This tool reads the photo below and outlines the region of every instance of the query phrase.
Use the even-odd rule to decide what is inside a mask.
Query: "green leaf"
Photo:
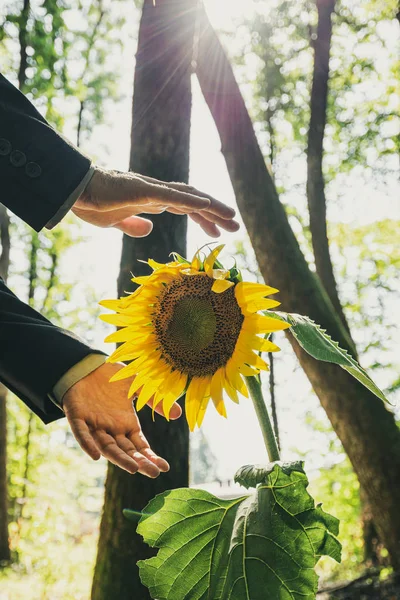
[[[303,349],[317,360],[337,364],[347,371],[363,385],[379,398],[385,402],[389,402],[383,393],[359,364],[326,333],[326,331],[308,317],[292,313],[286,313],[269,311],[265,313],[274,318],[288,322],[292,325],[290,331]]]
[[[300,472],[304,470],[304,461],[298,461],[286,462],[278,461],[269,463],[266,465],[245,465],[238,470],[234,477],[234,481],[246,488],[256,488],[258,484],[268,484],[268,477],[277,464],[283,472],[288,475],[293,471],[298,471]]]
[[[282,465],[277,463],[264,467],[245,467],[254,485],[261,480],[255,491],[250,495],[231,500],[220,499],[205,491],[192,489],[178,489],[159,495],[147,505],[137,530],[150,546],[160,548],[156,557],[138,563],[142,582],[148,587],[152,598],[159,600],[266,600],[314,600],[317,592],[317,576],[313,569],[322,554],[327,554],[339,562],[341,546],[337,539],[338,521],[318,507],[306,490],[308,482],[300,462]],[[251,484],[242,468],[241,477]]]

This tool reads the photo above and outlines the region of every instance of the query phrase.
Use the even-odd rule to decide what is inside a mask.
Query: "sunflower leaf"
[[[240,468],[236,473],[234,477],[234,481],[246,488],[256,488],[258,484],[268,484],[268,477],[274,469],[275,465],[278,465],[283,472],[288,475],[293,471],[303,471],[304,464],[303,461],[286,462],[278,461],[269,463],[266,465],[246,465]]]
[[[149,545],[160,549],[156,557],[138,563],[142,583],[148,587],[152,598],[159,600],[264,600],[315,600],[317,588],[317,577],[313,568],[323,553],[340,562],[340,544],[336,538],[339,522],[316,505],[306,489],[308,482],[300,462],[289,465],[274,464],[256,468],[261,482],[251,495],[233,499],[220,499],[203,490],[177,489],[159,495],[146,506],[137,530]]]
[[[367,388],[375,395],[383,401],[388,402],[384,394],[369,376],[367,372],[335,341],[317,324],[308,317],[292,313],[288,313],[268,311],[264,313],[271,317],[290,323],[291,325],[290,331],[300,345],[305,351],[316,359],[322,361],[337,364],[347,371],[363,385]]]

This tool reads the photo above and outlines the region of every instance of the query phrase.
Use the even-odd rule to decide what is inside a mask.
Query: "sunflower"
[[[109,358],[110,362],[130,362],[114,375],[110,381],[133,378],[128,397],[137,394],[137,411],[153,398],[153,410],[161,402],[167,419],[174,402],[186,393],[185,410],[190,430],[201,425],[210,399],[220,415],[226,416],[224,392],[237,404],[241,395],[248,397],[248,391],[242,376],[255,376],[262,370],[268,370],[268,366],[260,355],[262,351],[270,352],[279,351],[278,347],[266,338],[269,333],[287,328],[288,324],[274,318],[258,313],[278,306],[279,302],[266,298],[279,290],[259,283],[242,282],[240,273],[235,267],[229,270],[223,269],[217,258],[222,249],[221,244],[202,260],[198,251],[191,262],[174,253],[172,262],[163,265],[152,260],[147,261],[153,272],[147,276],[134,277],[132,281],[140,286],[135,292],[118,300],[104,300],[101,305],[118,313],[101,315],[102,320],[122,328],[107,337],[105,341],[122,343]]]

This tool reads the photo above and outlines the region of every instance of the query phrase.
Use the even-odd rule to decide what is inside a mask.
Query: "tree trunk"
[[[191,96],[190,80],[194,21],[194,0],[166,0],[156,2],[145,0],[140,27],[134,87],[132,138],[130,169],[155,178],[172,181],[188,181],[189,159]],[[162,418],[156,416],[156,423],[152,421],[150,409],[144,408],[139,416],[146,436],[156,451],[170,462],[171,470],[154,481],[141,476],[132,476],[110,464],[106,483],[105,502],[91,600],[108,600],[115,597],[119,600],[146,599],[150,597],[146,588],[140,583],[136,561],[155,554],[136,533],[134,526],[123,518],[122,509],[127,508],[141,511],[152,497],[165,490],[188,485],[189,434],[185,419],[168,423]],[[148,238],[137,240],[124,236],[118,291],[120,295],[134,287],[131,281],[131,272],[138,274],[148,273],[149,269],[137,259],[147,260],[150,256],[158,261],[167,261],[170,252],[175,250],[185,256],[186,240],[186,218],[166,213],[153,218],[154,230]]]
[[[0,383],[0,563],[10,561],[10,554],[8,528],[8,497],[7,474],[7,413],[6,408],[7,388]],[[0,266],[0,275],[5,281],[7,280],[10,258],[10,243],[9,220],[6,208],[0,203],[0,239],[1,243]]]
[[[26,83],[26,72],[28,64],[28,60],[27,49],[28,45],[27,32],[27,25],[29,16],[30,8],[30,0],[23,0],[23,6],[20,17],[19,32],[20,54],[20,61],[18,73],[18,78],[19,88],[23,93]]]
[[[316,0],[318,14],[317,37],[313,43],[314,53],[314,60],[312,86],[310,100],[310,119],[308,135],[307,160],[307,196],[310,220],[310,229],[317,273],[340,319],[350,335],[350,331],[339,297],[330,254],[327,230],[325,185],[322,167],[323,155],[323,142],[326,123],[329,73],[329,62],[332,33],[332,24],[331,19],[335,4],[335,0]],[[356,356],[355,346],[352,354]]]
[[[10,552],[8,530],[8,499],[7,476],[7,471],[6,467],[7,463],[7,431],[6,406],[7,388],[0,383],[0,567],[2,562],[7,562],[11,560]]]
[[[318,12],[317,37],[313,43],[314,59],[312,86],[310,98],[310,121],[308,135],[307,160],[307,194],[312,242],[317,274],[321,281],[340,319],[351,336],[351,332],[339,296],[331,258],[327,230],[325,183],[323,173],[323,145],[327,115],[327,108],[329,77],[329,63],[332,34],[332,15],[334,11],[336,0],[315,0]],[[363,500],[363,494],[361,494],[362,504],[362,517],[365,558],[365,563],[375,565],[379,563],[377,552],[377,534],[371,511],[367,502]],[[357,359],[357,348],[353,342],[353,356]]]
[[[283,310],[305,314],[323,326],[345,348],[352,350],[352,342],[322,286],[310,270],[293,233],[258,144],[253,127],[231,67],[221,46],[205,15],[202,11],[201,18],[197,73],[203,93],[213,116],[221,138],[222,148],[235,192],[239,208],[253,245],[261,272],[267,282],[281,290],[280,295]],[[368,498],[379,535],[390,554],[393,567],[400,570],[400,437],[393,415],[386,408],[383,403],[364,388],[345,371],[337,366],[316,361],[300,349],[288,333],[290,340],[302,367],[306,373],[350,459]]]

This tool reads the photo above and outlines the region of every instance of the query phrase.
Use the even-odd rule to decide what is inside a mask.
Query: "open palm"
[[[63,406],[68,422],[75,437],[82,448],[92,459],[97,460],[102,455],[111,462],[131,473],[139,472],[153,478],[170,469],[166,460],[156,455],[149,445],[142,431],[139,419],[128,396],[129,382],[123,381],[110,384],[109,379],[122,365],[116,365],[104,364],[74,385],[65,395],[63,401]],[[181,413],[180,407],[175,405],[170,418],[178,418]],[[156,411],[162,413],[162,409],[157,407]]]

